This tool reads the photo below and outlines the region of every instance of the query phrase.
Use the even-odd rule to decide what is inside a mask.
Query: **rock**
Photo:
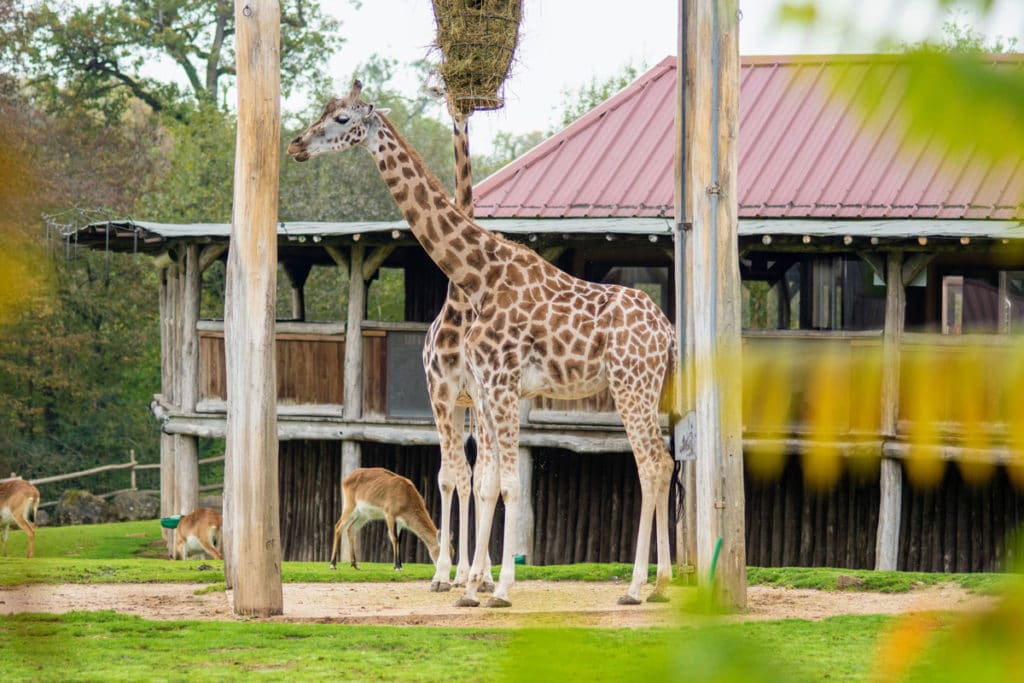
[[[112,507],[100,498],[85,490],[72,489],[64,492],[56,508],[56,525],[67,525],[94,524],[112,521],[115,517]]]
[[[112,503],[116,513],[117,521],[132,521],[157,519],[160,515],[160,503],[158,497],[136,491],[127,491],[118,494],[114,497]]]
[[[859,588],[864,586],[864,582],[862,579],[848,575],[838,575],[836,579],[836,584],[838,589]]]
[[[37,527],[42,526],[48,526],[50,523],[50,516],[48,512],[44,509],[39,509],[36,513],[35,524]]]

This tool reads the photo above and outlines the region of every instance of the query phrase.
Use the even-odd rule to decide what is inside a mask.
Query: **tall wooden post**
[[[180,355],[179,364],[177,406],[183,412],[194,413],[198,399],[199,387],[199,348],[198,329],[201,289],[200,249],[198,244],[190,243],[185,248],[179,264],[179,278],[180,296],[178,302],[177,322],[180,332],[180,344],[177,350]],[[175,500],[175,513],[186,514],[192,512],[198,505],[199,478],[198,473],[198,438],[190,435],[175,435],[175,461],[176,465],[175,484],[176,493]]]
[[[343,415],[346,421],[356,421],[362,418],[362,397],[363,343],[361,329],[365,314],[366,298],[366,282],[364,278],[365,247],[355,243],[350,250],[349,267],[349,287],[345,342],[343,401]],[[342,443],[342,480],[361,465],[361,442],[345,438]],[[347,535],[342,539],[341,550],[341,558],[346,561],[350,560],[352,551]]]
[[[883,336],[881,430],[885,438],[895,439],[897,429],[900,379],[900,348],[905,322],[906,294],[903,279],[903,253],[899,249],[888,253],[886,271],[886,309]],[[902,502],[902,474],[901,463],[897,460],[883,457],[880,464],[880,494],[879,515],[876,539],[876,570],[897,570],[899,534]]]
[[[739,106],[738,10],[734,0],[681,0],[681,29],[685,43],[679,77],[686,79],[683,98],[684,130],[681,201],[692,226],[685,247],[692,253],[685,263],[691,267],[684,274],[692,298],[693,372],[695,411],[697,572],[700,581],[707,582],[719,542],[714,587],[725,605],[742,609],[746,604],[745,540],[740,363],[740,296],[737,229],[737,141]]]
[[[234,612],[239,615],[269,616],[283,612],[279,518],[278,451],[276,407],[275,326],[277,247],[277,213],[280,123],[280,6],[276,0],[236,0],[235,9],[237,44],[238,121],[234,180],[233,219],[227,273],[225,316],[225,348],[227,379],[227,407],[225,489],[226,572],[233,590]]]

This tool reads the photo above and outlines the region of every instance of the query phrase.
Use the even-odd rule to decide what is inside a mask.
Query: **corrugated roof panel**
[[[1020,159],[994,164],[978,158],[948,158],[943,147],[909,132],[911,125],[899,111],[906,86],[906,64],[897,56],[852,56],[759,57],[742,60],[740,77],[739,202],[742,217],[891,218],[903,217],[1010,218],[1023,216],[1024,165]],[[631,216],[672,216],[674,166],[675,58],[670,56],[609,100],[476,187],[477,214],[482,217]],[[1024,63],[1011,57],[992,57],[997,66],[1021,72]]]

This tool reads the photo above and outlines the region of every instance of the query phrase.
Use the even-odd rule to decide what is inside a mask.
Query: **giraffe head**
[[[343,150],[364,143],[378,113],[387,114],[389,109],[375,109],[373,104],[360,100],[362,84],[358,79],[353,82],[352,88],[348,96],[341,98],[331,98],[325,106],[321,116],[290,142],[286,152],[295,160],[301,162],[321,154]]]

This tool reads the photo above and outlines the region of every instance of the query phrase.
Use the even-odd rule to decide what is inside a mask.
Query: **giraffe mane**
[[[453,199],[451,195],[429,168],[415,149],[406,138],[382,112],[376,111],[377,116],[389,131],[401,145],[419,171],[420,176],[426,181],[431,188],[447,197],[451,206],[464,220],[482,230],[499,243],[517,250],[523,250],[533,253],[527,247],[499,236],[481,226],[460,207]]]

